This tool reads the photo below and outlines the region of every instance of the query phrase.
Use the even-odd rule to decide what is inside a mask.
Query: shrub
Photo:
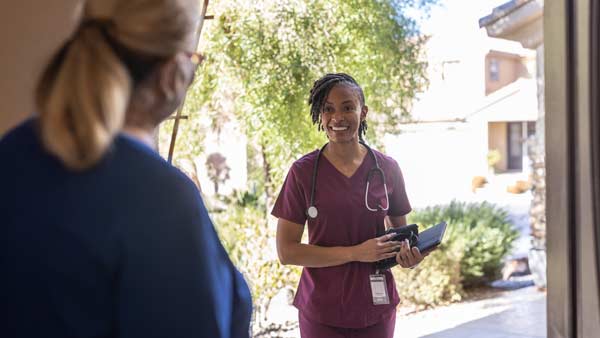
[[[487,157],[488,167],[491,168],[495,168],[498,163],[502,160],[502,156],[501,152],[497,149],[493,149],[488,152]]]
[[[403,305],[415,305],[420,308],[430,307],[436,305],[443,305],[451,302],[460,301],[462,298],[462,290],[460,270],[460,257],[462,253],[458,250],[453,251],[448,247],[444,247],[431,253],[419,266],[414,269],[408,269],[396,268],[392,269],[394,275],[398,293]]]
[[[518,233],[508,220],[506,211],[486,202],[469,204],[453,201],[449,205],[429,207],[412,213],[409,217],[409,223],[418,223],[421,231],[443,220],[449,224],[442,245],[432,253],[415,269],[407,269],[395,268],[393,272],[395,277],[398,292],[404,305],[411,304],[421,308],[445,304],[461,300],[464,287],[476,286],[498,278],[503,257],[508,253]]]
[[[254,326],[258,330],[265,321],[264,316],[268,305],[273,296],[281,289],[285,287],[296,288],[300,276],[301,268],[293,266],[283,266],[278,261],[275,244],[275,229],[269,227],[264,208],[257,204],[250,194],[239,193],[236,201],[230,201],[226,210],[220,213],[212,213],[220,239],[233,262],[242,273],[248,283],[252,293],[255,313]]]
[[[413,212],[409,217],[410,223],[416,223],[420,225],[422,230],[442,220],[446,221],[448,225],[443,244],[440,249],[440,253],[447,254],[449,250],[463,253],[455,257],[460,257],[460,276],[464,287],[480,285],[499,277],[503,257],[511,250],[513,242],[518,236],[518,232],[508,219],[508,212],[487,202],[466,204],[461,202],[454,201],[446,206],[435,206]]]

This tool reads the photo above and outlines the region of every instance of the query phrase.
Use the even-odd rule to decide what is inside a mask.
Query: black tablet
[[[434,226],[423,231],[418,234],[418,240],[415,246],[416,246],[422,254],[433,249],[441,243],[447,226],[446,222],[442,221],[442,222]]]

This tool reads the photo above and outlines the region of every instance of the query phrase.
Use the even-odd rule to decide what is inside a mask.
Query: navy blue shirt
[[[146,146],[127,136],[119,135],[103,160],[91,169],[79,174],[65,169],[58,160],[43,150],[36,133],[36,120],[30,120],[9,133],[0,142],[0,337],[141,337],[208,337],[248,337],[251,312],[251,300],[248,288],[242,277],[232,264],[219,240],[197,189],[189,179]]]

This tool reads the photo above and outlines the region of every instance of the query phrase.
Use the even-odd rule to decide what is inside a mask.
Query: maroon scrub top
[[[339,172],[325,156],[320,156],[315,193],[315,205],[319,211],[316,219],[308,219],[309,244],[327,247],[358,245],[383,233],[385,216],[404,216],[412,210],[407,197],[401,171],[396,161],[390,157],[373,150],[378,161],[385,174],[390,203],[388,211],[369,211],[364,204],[366,181],[368,171],[376,166],[371,155],[367,153],[362,163],[353,175],[349,178]],[[399,301],[392,274],[388,269],[385,273],[390,305],[373,305],[369,275],[376,273],[373,263],[350,262],[342,265],[320,268],[304,268],[293,304],[309,319],[331,326],[351,328],[361,328],[373,325],[392,316]],[[306,212],[310,202],[312,175],[318,149],[297,160],[291,167],[272,211],[272,215],[301,225],[305,224],[307,220]],[[385,195],[383,185],[379,175],[373,175],[370,183],[369,205],[372,209],[378,204],[385,206]]]

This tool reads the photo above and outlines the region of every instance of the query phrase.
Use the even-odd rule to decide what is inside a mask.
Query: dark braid
[[[310,111],[313,123],[318,125],[319,130],[323,130],[321,118],[321,114],[327,97],[331,89],[338,84],[346,84],[356,88],[359,94],[361,108],[365,106],[365,97],[362,89],[355,79],[349,75],[344,73],[329,73],[317,80],[311,89],[308,104],[312,106]],[[360,141],[364,141],[364,135],[367,129],[367,124],[364,120],[360,122],[358,133]]]

